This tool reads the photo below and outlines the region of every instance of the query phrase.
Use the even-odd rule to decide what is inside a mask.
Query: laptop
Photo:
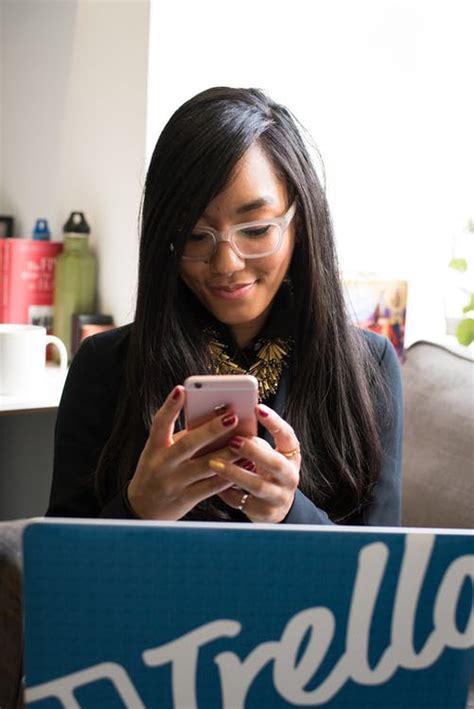
[[[64,707],[108,708],[249,709],[304,707],[407,709],[465,709],[474,663],[473,583],[474,579],[474,535],[471,531],[209,523],[168,523],[45,519],[33,521],[24,531],[24,566],[26,706],[41,709]]]

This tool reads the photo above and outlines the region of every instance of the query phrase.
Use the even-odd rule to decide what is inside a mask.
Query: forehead
[[[226,212],[231,212],[236,215],[252,217],[260,212],[264,215],[268,212],[277,213],[285,210],[287,199],[287,192],[285,184],[276,171],[272,163],[265,153],[258,145],[253,145],[243,156],[236,165],[228,183],[222,191],[208,204],[203,216],[211,216]]]

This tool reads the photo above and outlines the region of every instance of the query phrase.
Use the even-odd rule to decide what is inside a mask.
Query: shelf
[[[65,379],[65,375],[61,373],[59,367],[49,364],[46,368],[46,374],[45,393],[35,398],[31,398],[7,396],[0,396],[0,414],[15,413],[31,411],[38,411],[57,408],[59,403]]]

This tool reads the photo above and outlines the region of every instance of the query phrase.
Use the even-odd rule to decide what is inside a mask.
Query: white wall
[[[3,85],[4,67],[3,52],[2,52],[4,32],[3,31],[4,27],[3,16],[3,0],[0,0],[0,213],[2,209],[2,202],[1,198],[2,192],[2,181],[3,177],[2,173],[3,155],[3,142],[2,138],[3,130],[3,115],[4,111],[3,96]]]
[[[61,239],[63,225],[72,210],[84,211],[92,229],[91,241],[98,255],[100,310],[114,315],[117,325],[132,318],[136,283],[139,201],[144,178],[149,5],[147,0],[128,0],[117,2],[78,0],[4,0],[0,55],[3,66],[0,90],[4,111],[0,132],[1,165],[0,211],[15,215],[18,236],[30,236],[36,217],[47,217],[55,239]]]
[[[370,271],[406,276],[410,279],[408,341],[438,334],[443,328],[443,281],[452,238],[474,214],[472,67],[474,63],[472,35],[474,4],[469,0],[319,0],[240,0],[238,5],[214,0],[151,0],[148,105],[147,94],[149,1],[145,0],[0,0],[0,212],[15,215],[19,233],[28,237],[36,217],[47,217],[55,238],[60,238],[62,227],[71,209],[83,209],[91,225],[100,267],[99,287],[101,311],[112,313],[119,324],[132,318],[136,281],[139,200],[145,172],[144,154],[149,156],[160,130],[174,109],[197,91],[217,84],[259,86],[290,107],[312,133],[322,153],[342,265],[346,271]]]
[[[289,107],[311,132],[323,156],[327,178],[327,190],[335,225],[341,262],[345,271],[369,271],[408,277],[410,290],[407,342],[426,336],[436,338],[443,330],[443,281],[452,238],[474,214],[472,69],[474,65],[473,38],[474,3],[470,0],[278,0],[244,0],[231,4],[215,0],[161,2],[152,0],[150,22],[150,55],[147,154],[151,151],[161,128],[178,105],[198,91],[213,85],[258,86]]]

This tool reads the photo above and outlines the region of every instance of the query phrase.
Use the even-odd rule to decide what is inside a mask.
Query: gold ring
[[[276,449],[277,451],[278,452],[286,458],[291,458],[300,453],[300,448],[298,445],[297,447],[290,451],[286,452]]]
[[[237,508],[240,511],[242,511],[250,495],[249,493],[244,493]]]

